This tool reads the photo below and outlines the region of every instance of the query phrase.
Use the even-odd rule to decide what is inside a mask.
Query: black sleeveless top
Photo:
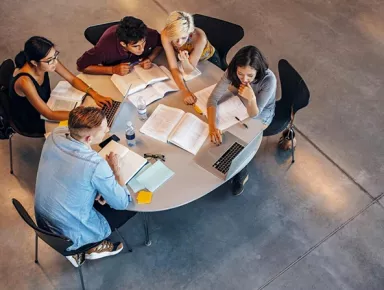
[[[14,88],[15,83],[19,77],[23,76],[27,76],[32,80],[37,91],[41,99],[46,103],[50,96],[51,91],[49,77],[47,71],[44,76],[44,80],[41,86],[38,83],[30,74],[26,73],[20,73],[11,79],[9,88],[9,92],[11,101],[11,112],[12,118],[18,129],[24,132],[29,133],[45,133],[45,122],[40,118],[40,114],[32,105],[29,101],[27,97],[19,96],[16,92]]]

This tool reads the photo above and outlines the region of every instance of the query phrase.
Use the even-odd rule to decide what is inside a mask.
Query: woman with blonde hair
[[[161,33],[161,39],[167,58],[171,73],[181,91],[182,90],[184,102],[191,105],[196,102],[196,97],[188,91],[183,81],[182,76],[177,63],[177,58],[180,62],[183,70],[187,74],[193,71],[199,61],[207,60],[221,68],[220,57],[215,49],[208,40],[204,31],[199,28],[195,27],[192,15],[188,13],[180,11],[174,11],[169,16],[166,22],[166,26]]]

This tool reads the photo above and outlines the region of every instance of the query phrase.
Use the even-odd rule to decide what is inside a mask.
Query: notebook
[[[219,103],[216,109],[216,118],[217,128],[221,130],[225,130],[238,122],[235,117],[237,117],[242,121],[250,117],[249,116],[247,109],[242,102],[238,96],[233,95]],[[216,84],[213,85],[195,93],[196,99],[197,97],[196,105],[201,112],[207,117],[207,104],[209,97],[216,85]]]
[[[151,69],[143,69],[140,65],[136,65],[131,72],[124,76],[122,76],[115,74],[112,75],[111,79],[114,84],[124,97],[129,87],[132,83],[132,85],[129,91],[129,95],[133,94],[144,89],[149,85],[169,79],[169,76],[163,71],[165,70],[153,63]]]
[[[113,152],[119,156],[121,174],[119,182],[121,184],[125,184],[144,166],[147,162],[147,160],[136,153],[130,150],[126,147],[112,140],[101,150],[99,151],[99,155],[106,159],[106,155],[110,154],[110,152]]]
[[[85,93],[74,88],[69,82],[65,81],[60,81],[51,93],[47,104],[50,109],[54,111],[70,111],[81,104],[85,95]],[[48,120],[43,116],[41,115],[41,119]]]
[[[159,104],[153,113],[140,129],[140,132],[165,143],[168,142],[178,146],[183,149],[195,155],[203,144],[209,133],[208,124],[202,121],[196,116],[190,113],[185,113],[183,110]]]
[[[138,192],[139,190],[146,189],[153,192],[157,189],[174,175],[174,172],[167,167],[162,161],[158,160],[153,164],[149,164],[143,167],[143,169],[138,172],[136,176],[129,181],[128,184],[134,192]]]
[[[139,97],[142,96],[146,102],[147,106],[148,105],[164,97],[167,93],[172,92],[180,90],[174,81],[172,76],[169,70],[163,66],[160,66],[160,69],[167,75],[169,79],[161,82],[158,82],[152,85],[148,86],[143,90],[130,95],[128,98],[137,108],[137,102]]]
[[[196,67],[195,68],[193,71],[187,74],[184,70],[181,64],[181,62],[178,62],[178,66],[179,70],[182,75],[182,76],[185,81],[189,81],[195,78],[200,75],[201,75],[201,71]]]

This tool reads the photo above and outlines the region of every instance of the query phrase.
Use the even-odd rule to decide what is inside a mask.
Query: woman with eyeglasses
[[[94,99],[97,105],[102,106],[111,104],[113,100],[100,95],[80,79],[71,73],[58,59],[59,51],[56,50],[54,44],[46,38],[37,36],[33,36],[25,43],[24,50],[19,53],[15,59],[16,68],[14,72],[11,80],[9,92],[11,100],[11,110],[12,118],[20,130],[29,133],[45,133],[45,124],[40,115],[44,116],[47,120],[54,120],[58,121],[67,120],[69,116],[69,111],[53,111],[47,106],[47,102],[50,96],[51,90],[48,72],[56,72],[67,81],[75,88],[88,94]]]
[[[193,71],[197,65],[199,61],[207,60],[221,68],[221,63],[220,58],[216,50],[208,40],[204,31],[199,28],[195,27],[192,15],[188,13],[180,11],[174,11],[169,15],[164,29],[161,33],[161,41],[166,54],[170,70],[175,81],[183,94],[184,103],[191,105],[196,102],[196,97],[190,93],[183,81],[181,72],[179,70],[177,62],[179,60],[183,70],[187,74]]]

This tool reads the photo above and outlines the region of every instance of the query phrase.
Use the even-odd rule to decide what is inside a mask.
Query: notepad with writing
[[[129,95],[128,99],[137,107],[137,102],[139,97],[142,96],[147,104],[148,105],[159,99],[164,98],[167,93],[172,92],[180,90],[174,81],[172,76],[169,70],[163,66],[160,66],[160,68],[169,78],[167,80],[155,83],[146,87],[145,89]]]
[[[201,120],[196,116],[190,113],[185,113],[183,110],[167,106],[160,104],[141,128],[140,132],[165,143],[168,142],[174,144],[187,151],[195,155],[203,144],[208,136],[209,132],[208,124]]]
[[[169,79],[169,76],[160,67],[153,63],[151,69],[143,69],[140,65],[136,65],[131,72],[126,75],[122,76],[115,74],[112,75],[111,80],[123,96],[125,96],[129,87],[129,95],[133,94],[144,89],[149,85],[152,85],[159,82]]]
[[[192,72],[186,73],[183,68],[181,62],[179,62],[178,65],[179,70],[182,75],[182,76],[185,81],[189,81],[201,75],[201,72],[196,66]]]
[[[106,156],[112,152],[118,155],[119,157],[121,177],[120,183],[126,184],[130,180],[147,162],[147,160],[136,153],[130,150],[126,147],[112,140],[101,150],[99,151],[99,155],[106,159]]]
[[[219,103],[216,109],[216,117],[217,129],[224,130],[239,122],[236,117],[242,121],[250,117],[249,116],[247,109],[242,102],[238,96],[234,95]],[[196,105],[205,116],[207,116],[207,104],[209,97],[216,85],[216,84],[213,85],[195,93],[196,99],[197,97]]]
[[[60,81],[57,85],[52,91],[48,100],[47,105],[51,110],[56,111],[70,111],[81,104],[85,93],[74,88],[69,82],[65,81]],[[41,119],[47,120],[45,117],[41,115]]]

